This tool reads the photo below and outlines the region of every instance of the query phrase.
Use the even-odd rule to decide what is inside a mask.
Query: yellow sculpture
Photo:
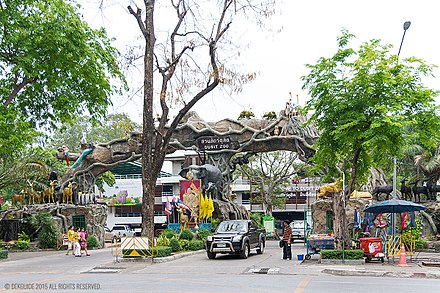
[[[341,185],[339,181],[335,181],[337,182],[330,183],[323,186],[319,188],[318,198],[326,197],[330,196],[334,193],[338,193],[342,191],[342,189]]]

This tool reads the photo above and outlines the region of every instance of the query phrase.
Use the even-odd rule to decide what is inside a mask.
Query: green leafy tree
[[[294,152],[276,151],[278,152],[260,153],[249,159],[251,161],[246,165],[241,165],[237,171],[237,173],[249,179],[255,187],[255,191],[260,194],[253,199],[253,203],[262,204],[266,215],[271,217],[274,206],[280,208],[284,206],[286,198],[281,196],[285,191],[286,186],[291,184],[292,178],[295,175],[302,169],[302,164],[297,162],[298,155]]]
[[[31,130],[69,120],[87,110],[96,119],[103,116],[110,101],[110,95],[123,88],[110,85],[112,80],[121,80],[124,87],[125,83],[117,63],[118,51],[111,46],[111,41],[103,29],[93,30],[81,19],[77,6],[72,1],[54,0],[9,0],[0,2],[0,126],[5,130],[0,137],[0,149],[4,152],[17,151],[3,147],[20,148],[36,134]]]
[[[344,30],[338,39],[339,49],[331,58],[320,58],[316,64],[307,66],[311,73],[303,77],[304,84],[303,88],[309,91],[311,98],[307,103],[307,110],[314,110],[311,119],[320,129],[320,136],[316,145],[317,151],[312,160],[315,164],[326,169],[331,176],[339,177],[341,162],[347,160],[351,169],[347,195],[355,189],[357,179],[366,180],[370,166],[382,166],[391,163],[385,160],[386,155],[400,156],[404,148],[412,141],[417,140],[428,146],[435,146],[438,138],[439,121],[438,110],[435,104],[436,91],[425,87],[422,82],[422,76],[432,75],[432,67],[420,59],[413,57],[398,61],[397,56],[390,53],[391,45],[382,45],[379,40],[373,40],[362,44],[358,50],[347,47],[353,35]]]
[[[141,126],[130,119],[126,113],[119,113],[117,114],[110,114],[99,122],[95,121],[89,116],[77,116],[73,121],[64,124],[53,132],[50,139],[49,138],[48,146],[56,149],[63,145],[68,145],[70,152],[80,152],[80,143],[82,135],[84,134],[87,142],[95,144],[100,143],[106,143],[115,139],[123,138],[129,136],[131,132],[141,131]]]
[[[320,58],[316,64],[307,66],[311,73],[301,78],[304,82],[303,89],[308,90],[311,98],[307,103],[307,110],[314,110],[310,120],[316,123],[320,131],[320,136],[316,144],[317,151],[312,160],[317,168],[325,169],[327,176],[339,177],[341,164],[346,159],[350,169],[348,186],[344,198],[354,190],[357,184],[367,179],[370,167],[390,165],[389,157],[394,156],[399,157],[407,145],[416,140],[427,146],[435,146],[438,138],[439,121],[438,110],[435,104],[436,91],[424,87],[421,77],[432,74],[432,67],[420,59],[413,57],[399,60],[397,55],[390,53],[391,45],[384,45],[377,39],[362,44],[358,50],[348,47],[350,41],[354,36],[344,29],[338,39],[339,49],[331,58]],[[348,247],[348,240],[342,224],[346,222],[344,201],[339,197],[334,197],[335,220],[334,225],[336,247],[341,248],[343,243]]]

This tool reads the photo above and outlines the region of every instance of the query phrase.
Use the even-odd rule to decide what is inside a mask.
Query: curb
[[[171,261],[175,260],[188,256],[205,252],[205,250],[197,250],[199,251],[194,251],[181,253],[165,257],[155,258],[152,259],[152,262],[155,263],[162,263]]]
[[[418,272],[406,272],[398,271],[400,272],[382,271],[366,271],[352,270],[330,269],[325,269],[321,271],[324,273],[342,276],[359,276],[382,277],[406,278],[417,278],[436,279],[440,279],[440,273]]]

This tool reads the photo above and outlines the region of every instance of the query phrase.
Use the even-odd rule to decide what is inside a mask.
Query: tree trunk
[[[350,249],[349,243],[350,244],[348,235],[347,230],[347,219],[345,209],[345,202],[343,199],[343,193],[335,193],[333,197],[333,205],[334,217],[333,226],[335,242],[335,249]]]
[[[155,159],[153,155],[153,144],[150,142],[154,141],[155,129],[153,114],[153,77],[154,55],[154,48],[155,40],[153,16],[154,8],[154,1],[146,1],[146,9],[145,24],[146,32],[144,32],[144,36],[146,43],[144,61],[144,93],[143,116],[142,147],[142,183],[143,187],[142,208],[142,230],[141,234],[153,241],[154,233],[154,214],[155,188],[157,176],[152,167]]]

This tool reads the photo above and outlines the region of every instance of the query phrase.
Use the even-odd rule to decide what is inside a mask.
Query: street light
[[[396,164],[397,166],[396,158],[394,155],[393,162],[394,160],[393,177],[393,186],[392,197],[393,199],[397,198],[396,188],[397,174],[397,169]],[[411,22],[410,21],[406,21],[403,26],[404,31],[399,49],[398,54],[398,61],[399,59],[399,58],[402,46],[406,32],[406,29],[407,31],[411,24]]]

